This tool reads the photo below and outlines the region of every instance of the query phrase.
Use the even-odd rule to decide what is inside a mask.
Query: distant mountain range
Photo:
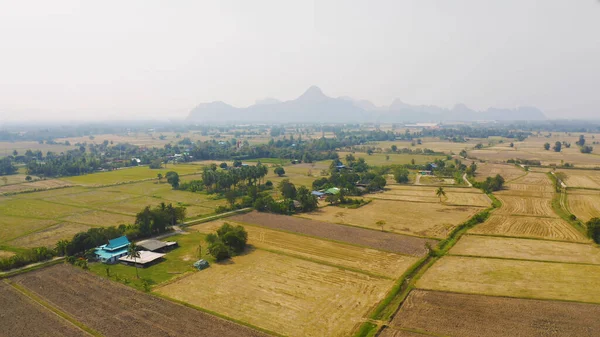
[[[370,122],[388,123],[397,122],[434,122],[457,121],[483,121],[542,120],[546,118],[542,111],[534,107],[519,107],[515,109],[490,108],[485,111],[475,111],[462,104],[457,104],[451,109],[425,105],[412,105],[405,103],[398,99],[394,100],[391,105],[378,107],[368,100],[358,100],[348,97],[331,98],[325,95],[319,87],[311,86],[306,92],[294,100],[282,101],[270,98],[257,101],[254,105],[244,108],[238,108],[220,101],[209,103],[202,103],[191,111],[187,119],[192,122],[219,123],[286,123],[290,122],[305,123],[347,123]]]

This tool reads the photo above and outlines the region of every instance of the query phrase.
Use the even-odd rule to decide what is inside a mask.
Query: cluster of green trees
[[[220,228],[216,230],[216,234],[212,233],[207,235],[205,239],[208,244],[208,252],[218,261],[224,260],[243,252],[246,247],[248,238],[248,234],[242,226],[233,226],[228,223],[224,223]]]
[[[231,169],[218,169],[216,165],[212,165],[209,167],[204,167],[202,173],[202,182],[208,193],[223,193],[229,190],[238,188],[241,183],[244,183],[249,186],[254,185],[261,182],[268,173],[268,168],[260,163],[259,163],[254,166],[245,166],[235,167]]]
[[[4,158],[0,159],[0,176],[5,175],[9,175],[13,174],[17,172],[17,168],[14,166],[13,161],[11,158],[5,157],[7,158]]]
[[[278,189],[284,199],[280,200],[275,200],[270,193],[260,193],[254,200],[252,207],[259,211],[290,215],[299,212],[309,212],[315,210],[318,206],[318,199],[313,195],[309,189],[304,186],[297,187],[287,179],[283,179],[278,185]]]
[[[595,217],[595,218],[590,219],[586,224],[588,237],[590,237],[595,243],[600,244],[600,218]]]
[[[354,195],[356,196],[383,189],[386,185],[386,180],[382,175],[377,173],[373,170],[366,172],[359,173],[347,170],[343,170],[338,172],[334,172],[328,177],[323,177],[314,181],[312,184],[313,190],[318,190],[327,189],[335,187],[342,189],[349,195]]]
[[[485,181],[481,182],[474,182],[473,185],[478,188],[482,189],[483,191],[487,193],[492,193],[490,192],[501,190],[505,181],[503,177],[498,174],[494,177],[487,177]]]
[[[5,271],[16,268],[19,268],[27,265],[33,263],[49,260],[56,256],[56,251],[52,249],[45,247],[35,247],[16,254],[10,257],[0,259],[0,270]]]

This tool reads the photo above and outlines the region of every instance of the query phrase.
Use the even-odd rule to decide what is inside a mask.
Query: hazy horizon
[[[41,120],[181,119],[200,103],[220,101],[239,107],[248,106],[263,98],[294,99],[314,84],[330,97],[348,96],[371,101],[377,105],[388,105],[396,98],[411,104],[437,105],[448,109],[460,102],[476,110],[498,107],[536,106],[550,118],[596,118],[600,109],[600,34],[600,2],[595,0],[572,2],[562,0],[452,1],[247,1],[207,2],[112,1],[94,2],[66,1],[0,1],[0,113],[0,121]]]

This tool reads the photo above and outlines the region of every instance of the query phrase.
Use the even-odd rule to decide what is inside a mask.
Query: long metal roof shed
[[[176,242],[166,242],[153,239],[147,239],[149,240],[144,240],[137,243],[137,246],[152,252],[163,249],[163,248],[170,247],[177,244]]]

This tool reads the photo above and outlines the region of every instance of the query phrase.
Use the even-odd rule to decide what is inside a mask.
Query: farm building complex
[[[115,263],[122,257],[127,255],[127,249],[130,242],[125,235],[111,240],[109,240],[109,243],[96,248],[95,253],[97,259],[102,262],[110,264]]]

